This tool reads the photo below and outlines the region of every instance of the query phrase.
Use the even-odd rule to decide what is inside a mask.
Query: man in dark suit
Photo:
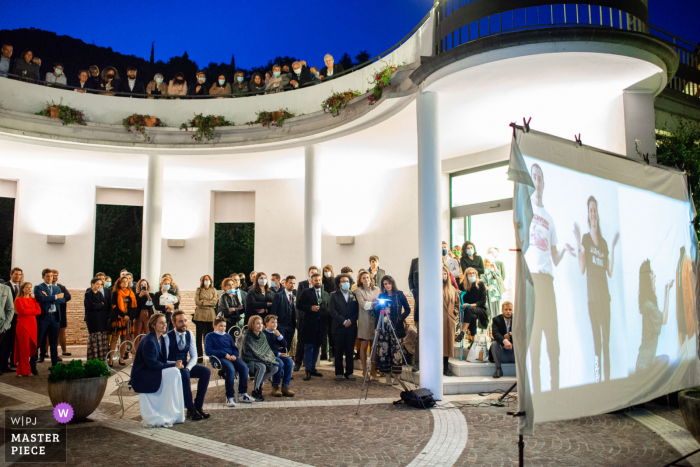
[[[59,271],[54,269],[53,274],[52,285],[59,288],[64,295],[64,303],[60,304],[61,312],[61,325],[59,333],[59,345],[61,348],[62,356],[71,356],[71,353],[66,352],[66,340],[67,318],[67,304],[72,298],[70,293],[64,285],[58,283]],[[44,350],[44,357],[46,354],[46,350]],[[47,349],[45,345],[43,349]]]
[[[296,326],[296,299],[292,293],[295,287],[295,277],[290,275],[283,280],[284,287],[280,292],[276,294],[273,302],[271,314],[278,317],[278,329],[289,346],[293,340]]]
[[[295,358],[295,365],[293,371],[299,371],[303,361],[304,355],[304,344],[301,338],[303,327],[303,316],[297,308],[296,315],[297,337],[297,344]],[[310,280],[304,280],[298,284],[296,294],[297,300],[301,297],[301,293],[310,287]],[[315,266],[310,266],[308,270],[308,277],[310,279],[313,274],[318,274],[318,268]]]
[[[52,285],[53,273],[53,269],[47,268],[42,271],[43,283],[34,287],[34,295],[41,309],[41,313],[37,318],[37,342],[41,349],[41,345],[48,336],[51,355],[51,361],[53,367],[58,361],[57,349],[58,345],[58,336],[60,331],[61,313],[60,305],[65,302],[64,295],[59,288]],[[33,374],[37,375],[36,363],[44,360],[37,360],[37,355],[30,357],[30,363]]]
[[[305,373],[304,380],[308,381],[311,376],[324,376],[316,370],[316,363],[318,359],[321,345],[322,330],[325,324],[324,316],[328,316],[328,308],[329,294],[323,290],[321,275],[317,273],[312,275],[310,279],[312,287],[303,290],[298,299],[297,305],[297,309],[303,322],[301,336],[301,340],[304,344],[304,357]]]
[[[330,78],[344,71],[344,67],[340,64],[335,64],[333,56],[327,53],[324,57],[324,63],[327,65],[321,69],[319,76],[321,80]]]
[[[491,356],[496,366],[496,370],[492,378],[499,378],[503,376],[502,368],[501,367],[502,363],[515,363],[512,330],[513,304],[506,300],[502,305],[502,314],[492,319],[492,326],[493,342],[490,349]]]
[[[352,381],[356,379],[353,373],[354,366],[353,357],[354,345],[357,334],[357,323],[359,311],[357,300],[354,293],[350,290],[350,275],[342,274],[337,277],[339,288],[330,294],[329,301],[329,313],[332,319],[331,328],[335,346],[335,373],[336,381],[342,381],[344,377]],[[345,369],[343,365],[343,354],[345,358]]]
[[[419,341],[418,336],[419,324],[419,258],[414,258],[411,263],[408,279],[409,287],[412,293],[414,300],[414,319],[417,335],[416,339],[414,363],[412,369],[413,372],[419,372]]]
[[[0,373],[13,371],[16,370],[13,359],[14,348],[17,322],[17,316],[15,312],[12,318],[10,327],[0,339]],[[12,304],[21,293],[20,289],[23,277],[23,272],[20,268],[16,267],[11,270],[10,281],[6,284],[11,290]]]
[[[121,88],[118,90],[126,94],[145,94],[145,88],[142,82],[136,79],[137,73],[137,69],[131,65],[127,70],[127,79],[121,81]],[[144,97],[142,96],[135,96],[138,97]],[[132,97],[130,96],[124,96],[127,97]]]
[[[197,364],[197,353],[194,335],[187,328],[187,318],[183,310],[176,310],[172,314],[173,329],[167,333],[166,345],[168,349],[168,361],[173,362],[182,361],[184,368],[180,369],[182,380],[184,402],[187,409],[187,418],[194,421],[208,419],[210,415],[203,411],[203,405],[210,378],[210,370],[202,365]],[[197,393],[196,398],[193,402],[191,387],[191,378],[198,378]]]

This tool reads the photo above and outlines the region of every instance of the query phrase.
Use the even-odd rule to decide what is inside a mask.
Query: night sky
[[[34,27],[73,37],[126,54],[131,54],[149,59],[151,41],[155,41],[155,59],[165,61],[186,51],[201,67],[213,62],[230,62],[231,54],[235,54],[237,66],[247,68],[265,64],[276,56],[294,56],[307,60],[310,65],[323,65],[323,54],[330,53],[338,59],[345,51],[353,57],[361,50],[366,50],[373,56],[389,48],[406,35],[423,17],[433,4],[433,0],[358,0],[256,1],[224,0],[217,2],[105,2],[66,0],[55,2],[28,0],[4,2],[0,21],[0,28],[9,29]],[[700,0],[649,0],[651,24],[696,44],[700,41]]]

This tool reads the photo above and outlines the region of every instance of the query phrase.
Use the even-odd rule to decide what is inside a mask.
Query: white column
[[[312,265],[322,268],[321,259],[321,228],[318,175],[319,175],[318,152],[318,145],[310,145],[305,147],[305,185],[304,208],[305,262],[305,270]]]
[[[626,152],[627,157],[637,160],[643,159],[639,154],[646,155],[656,155],[656,147],[655,132],[656,124],[655,120],[654,95],[652,92],[644,91],[633,91],[625,90],[623,94]],[[650,163],[656,164],[656,158],[649,158]]]
[[[148,177],[145,192],[142,243],[142,276],[150,282],[153,290],[157,290],[160,276],[162,239],[162,212],[163,190],[163,155],[148,155]]]
[[[417,99],[418,161],[419,276],[419,296],[420,318],[419,324],[420,378],[421,386],[432,391],[436,400],[443,400],[443,370],[442,359],[443,337],[442,326],[443,318],[441,245],[440,230],[441,223],[440,214],[440,178],[441,174],[438,135],[438,94],[431,92],[421,92]]]

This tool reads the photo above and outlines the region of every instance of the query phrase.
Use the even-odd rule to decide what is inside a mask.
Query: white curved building
[[[84,94],[0,78],[0,196],[16,198],[11,265],[23,268],[27,280],[37,282],[43,267],[59,268],[62,283],[77,293],[87,287],[94,272],[95,204],[142,204],[144,208],[142,274],[154,284],[162,272],[170,272],[183,291],[196,289],[203,274],[212,274],[214,259],[214,225],[219,222],[255,222],[255,269],[304,277],[309,264],[366,268],[370,254],[379,255],[382,268],[406,291],[410,259],[421,256],[421,277],[435,277],[421,282],[421,340],[441,343],[440,240],[456,245],[471,237],[484,253],[488,246],[500,246],[502,261],[508,262],[512,188],[504,177],[512,131],[508,124],[532,117],[532,128],[568,139],[580,134],[583,143],[634,158],[640,153],[655,153],[655,131],[681,117],[700,122],[700,100],[692,92],[700,82],[699,62],[690,45],[674,44],[650,32],[648,13],[643,0],[599,0],[596,5],[564,6],[529,0],[474,2],[461,6],[442,0],[407,39],[387,55],[357,71],[316,86],[285,93],[232,99],[182,100],[151,100]],[[380,101],[371,106],[365,96],[354,99],[337,117],[320,111],[320,103],[335,91],[366,90],[374,72],[388,64],[401,65]],[[225,116],[237,126],[215,129],[214,141],[197,143],[179,125],[199,113]],[[422,360],[436,363],[421,367],[422,384],[442,396],[441,346],[421,345]],[[87,126],[63,126],[60,121],[35,115],[48,102],[60,102],[85,112]],[[133,113],[155,115],[167,126],[147,129],[151,142],[123,129],[121,120]],[[245,125],[258,112],[287,108],[298,116],[276,129]],[[82,300],[75,296],[68,326],[73,342],[82,336]],[[534,8],[541,14],[535,19],[518,28],[518,17]],[[63,244],[47,244],[48,236],[66,236]],[[338,244],[338,237],[354,236],[354,245]],[[168,240],[184,240],[184,247],[168,247]]]

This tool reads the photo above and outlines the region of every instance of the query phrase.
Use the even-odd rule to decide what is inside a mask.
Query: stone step
[[[443,391],[445,395],[470,394],[477,394],[483,392],[492,392],[498,390],[505,391],[510,388],[512,384],[516,382],[516,377],[503,377],[495,379],[490,376],[471,376],[467,377],[445,377],[443,381]]]
[[[495,371],[495,364],[491,363],[473,363],[465,361],[460,361],[459,358],[450,358],[449,361],[450,369],[457,377],[482,376],[492,376]],[[509,363],[501,365],[504,376],[516,376],[515,364]]]

